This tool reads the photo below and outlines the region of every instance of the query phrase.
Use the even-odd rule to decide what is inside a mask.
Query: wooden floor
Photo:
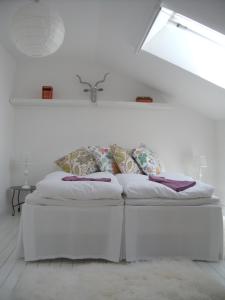
[[[19,225],[19,216],[17,215],[13,217],[11,216],[5,216],[0,218],[0,300],[13,300],[10,295],[18,280],[21,274],[31,267],[38,267],[38,265],[47,262],[37,262],[27,263],[20,259],[15,259],[15,250]],[[217,263],[194,262],[196,265],[203,270],[210,273],[225,286],[225,261],[221,261]],[[59,268],[68,268],[68,264],[72,265],[77,264],[72,261],[64,260],[54,260],[50,263],[59,270]]]

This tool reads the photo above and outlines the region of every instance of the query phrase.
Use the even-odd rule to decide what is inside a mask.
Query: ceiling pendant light
[[[15,44],[17,49],[21,52],[29,56],[34,57],[44,57],[49,55],[57,51],[62,44],[64,39],[65,31],[64,25],[62,20],[60,16],[54,11],[50,10],[48,6],[36,0],[34,2],[26,4],[19,8],[15,14],[12,21],[11,31],[11,35],[12,39]]]

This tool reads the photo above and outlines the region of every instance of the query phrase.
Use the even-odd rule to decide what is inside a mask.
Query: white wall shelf
[[[88,100],[84,100],[66,99],[53,99],[51,100],[35,99],[13,98],[9,100],[12,105],[17,107],[22,106],[37,106],[60,107],[67,107],[78,106],[83,107],[88,106],[92,107],[113,108],[120,108],[137,109],[141,109],[148,110],[146,109],[155,110],[167,110],[172,108],[172,106],[166,103],[140,103],[128,101],[118,101],[98,100],[96,104],[90,102],[92,101]]]

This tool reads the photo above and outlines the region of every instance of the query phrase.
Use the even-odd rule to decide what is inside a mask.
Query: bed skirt
[[[115,262],[119,261],[121,257],[121,250],[124,206],[83,207],[49,206],[23,204],[17,248],[17,257],[24,257],[25,261],[31,261],[45,259],[61,258],[80,259],[104,259]]]
[[[122,206],[82,207],[48,206],[23,204],[17,248],[17,257],[24,257],[25,261],[60,258],[81,259],[102,259],[117,262],[123,259],[127,261],[149,260],[154,257],[185,257],[193,260],[216,261],[223,259],[223,220],[221,207],[214,205],[188,206],[136,206],[128,205]]]
[[[127,205],[125,208],[125,237],[126,259],[128,261],[147,260],[153,257],[173,256],[189,258],[193,260],[216,261],[223,258],[223,220],[221,207],[215,205],[189,206],[132,206]]]

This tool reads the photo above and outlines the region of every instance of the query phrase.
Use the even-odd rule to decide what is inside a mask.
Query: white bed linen
[[[124,205],[124,200],[123,198],[119,199],[97,199],[85,200],[65,199],[60,199],[43,198],[41,194],[37,191],[35,191],[32,193],[27,195],[24,201],[28,204],[37,205],[58,206],[64,206],[85,207],[91,207],[108,206]]]
[[[203,205],[201,206],[125,206],[125,241],[126,257],[127,261],[147,260],[153,257],[167,256],[180,256],[189,258],[193,260],[218,261],[223,258],[223,224],[222,211],[221,207],[214,205]]]
[[[208,198],[213,195],[214,189],[211,185],[198,181],[197,180],[196,185],[181,192],[177,192],[170,188],[162,184],[156,182],[150,181],[146,175],[136,174],[117,174],[116,177],[123,188],[123,193],[129,198],[133,198],[137,199],[138,198],[143,199],[158,198],[181,199],[188,199],[208,197]],[[168,173],[163,173],[159,175],[170,179],[183,180],[191,180],[191,178],[186,176],[178,175],[171,175]]]
[[[99,172],[88,175],[83,177],[100,178],[104,177],[106,178],[110,178],[111,182],[82,181],[63,181],[62,178],[66,176],[72,176],[73,174],[68,173],[60,171],[52,173],[48,175],[36,185],[37,190],[44,198],[63,199],[89,200],[94,199],[121,199],[122,187],[118,182],[115,176],[108,172]]]
[[[161,198],[141,199],[130,199],[125,198],[125,204],[127,205],[140,206],[190,206],[209,205],[220,205],[220,201],[218,197],[214,196],[213,196],[209,198],[205,198],[185,199],[173,199]]]
[[[25,203],[23,206],[22,211],[17,249],[17,256],[24,257],[25,261],[31,261],[45,259],[60,258],[83,259],[87,258],[98,259],[104,259],[117,262],[120,258],[123,222],[123,206],[86,207],[51,206],[33,205]]]

